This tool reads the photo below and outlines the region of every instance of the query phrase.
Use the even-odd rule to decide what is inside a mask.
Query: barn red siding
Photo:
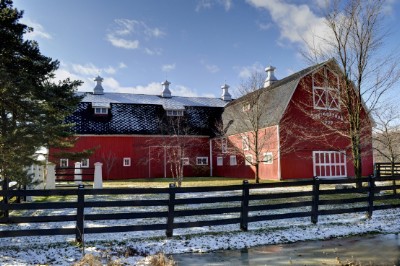
[[[171,165],[165,157],[170,151],[166,147],[166,137],[150,136],[120,136],[116,135],[112,136],[96,136],[91,135],[87,136],[79,136],[74,148],[69,151],[80,151],[95,148],[95,153],[89,158],[90,168],[95,162],[99,162],[103,163],[103,180],[114,179],[123,179],[165,177],[163,176],[171,177]],[[209,137],[188,137],[190,142],[195,143],[187,153],[187,158],[189,158],[189,165],[184,167],[184,176],[209,176],[209,164],[202,166],[196,165],[196,157],[209,157],[208,141]],[[131,166],[123,166],[123,158],[131,158]],[[53,157],[49,159],[59,166],[59,160]],[[54,154],[58,151],[54,149],[50,149],[50,154]],[[69,161],[69,166],[73,168],[73,161]],[[110,162],[115,159],[114,165]]]

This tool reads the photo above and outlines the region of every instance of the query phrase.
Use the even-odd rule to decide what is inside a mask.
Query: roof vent
[[[229,89],[229,85],[225,84],[222,86],[221,87],[222,91],[223,90],[222,94],[221,99],[225,101],[231,101],[232,99],[231,95],[228,90]]]
[[[103,80],[104,79],[99,76],[98,76],[93,80],[97,82],[96,86],[95,87],[93,92],[94,94],[98,94],[100,95],[104,94],[104,90],[101,83],[102,83]]]
[[[278,80],[275,76],[274,73],[274,72],[276,68],[272,66],[269,66],[265,68],[266,73],[267,71],[267,76],[265,81],[264,83],[264,87],[267,87],[271,85]]]
[[[169,81],[165,80],[161,85],[163,86],[163,90],[161,94],[161,97],[166,98],[170,98],[172,97],[171,92],[169,89],[169,85],[171,84]]]

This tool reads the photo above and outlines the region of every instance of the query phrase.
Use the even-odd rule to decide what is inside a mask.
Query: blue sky
[[[124,92],[148,94],[159,94],[162,90],[161,83],[167,78],[171,83],[172,95],[217,97],[221,96],[221,87],[225,82],[231,86],[231,92],[235,93],[235,88],[254,71],[261,71],[268,65],[276,66],[275,76],[279,79],[308,66],[300,52],[304,47],[304,40],[310,40],[313,33],[322,33],[324,30],[322,17],[319,11],[325,0],[165,0],[120,0],[116,1],[96,0],[14,0],[14,7],[25,12],[22,22],[36,29],[27,38],[37,40],[43,54],[60,61],[60,68],[56,74],[58,79],[70,78],[84,81],[79,91],[91,91],[95,85],[94,79],[98,74],[104,78],[103,87],[107,92]],[[400,43],[400,35],[397,29],[400,24],[400,5],[398,0],[389,0],[385,7],[385,25],[394,31],[389,40],[393,47]]]

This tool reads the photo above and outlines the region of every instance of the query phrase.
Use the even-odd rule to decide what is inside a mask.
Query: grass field
[[[159,188],[168,187],[170,183],[175,181],[171,178],[148,178],[146,179],[134,179],[110,181],[103,181],[103,188],[129,187],[148,187]],[[189,187],[212,186],[217,186],[238,185],[242,184],[244,179],[238,178],[212,177],[185,177],[182,183],[182,187]],[[260,183],[273,182],[275,181],[268,181],[264,180]],[[249,183],[255,183],[255,180],[249,180]]]

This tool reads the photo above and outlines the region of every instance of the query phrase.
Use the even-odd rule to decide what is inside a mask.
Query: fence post
[[[243,231],[247,231],[248,229],[248,217],[249,197],[249,187],[248,180],[243,180],[242,197],[241,207],[240,224],[240,229]]]
[[[374,176],[378,178],[380,177],[380,164],[379,163],[375,163]]]
[[[8,201],[9,197],[8,194],[9,186],[9,182],[8,178],[5,177],[3,180],[2,189],[4,191],[6,191],[6,193],[3,197],[3,202],[6,207],[9,207],[7,206],[9,202]],[[5,208],[3,211],[3,216],[7,218],[8,216],[9,218],[9,212],[8,208]]]
[[[76,162],[75,164],[74,175],[74,179],[75,183],[79,185],[82,184],[83,178],[82,173],[81,164],[80,162]]]
[[[169,195],[168,212],[167,223],[166,236],[168,237],[172,237],[173,235],[173,230],[174,216],[175,198],[175,184],[171,183],[169,185]]]
[[[84,190],[84,186],[85,185],[81,184],[78,186],[77,195],[77,212],[76,231],[76,242],[81,243],[83,242],[84,236],[84,196],[85,198]]]
[[[46,189],[55,189],[55,183],[56,173],[55,169],[56,165],[54,163],[50,162],[48,162],[46,167],[47,167],[46,185]]]
[[[319,198],[320,181],[317,176],[313,178],[312,195],[312,204],[311,217],[311,221],[314,225],[315,224],[318,222],[318,216]]]
[[[375,187],[375,180],[373,175],[370,175],[368,178],[368,210],[367,217],[370,218],[372,217],[373,211]]]
[[[94,179],[93,188],[96,189],[101,189],[103,184],[102,173],[102,166],[103,164],[99,162],[97,162],[93,165],[95,166],[94,173]]]

